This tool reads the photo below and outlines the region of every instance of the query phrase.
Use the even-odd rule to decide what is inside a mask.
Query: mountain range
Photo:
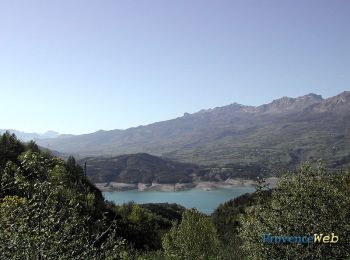
[[[81,135],[66,135],[48,139],[37,139],[38,144],[43,147],[48,147],[64,154],[71,154],[81,158],[91,156],[98,156],[111,157],[123,154],[144,153],[170,158],[182,162],[188,162],[208,166],[216,166],[261,164],[267,167],[294,166],[305,160],[314,161],[321,159],[330,167],[340,167],[350,162],[350,92],[346,91],[334,97],[323,99],[321,95],[310,94],[296,98],[283,97],[270,103],[259,106],[247,106],[235,103],[226,106],[203,110],[192,114],[186,113],[181,117],[170,120],[122,130],[100,131],[94,133]]]
[[[16,135],[18,139],[22,140],[23,141],[27,141],[41,139],[55,138],[59,136],[59,133],[54,131],[48,131],[44,133],[28,133],[12,129],[0,129],[0,134],[2,134],[8,131]]]

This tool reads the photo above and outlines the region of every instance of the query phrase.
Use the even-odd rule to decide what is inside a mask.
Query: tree
[[[0,136],[0,171],[6,165],[7,161],[11,161],[16,162],[19,154],[20,154],[25,151],[25,145],[20,142],[16,137],[14,134],[10,134],[7,130],[3,135]]]
[[[184,211],[182,218],[182,222],[179,224],[175,223],[169,232],[165,236],[163,240],[163,245],[165,257],[168,259],[215,259],[219,250],[219,240],[215,229],[210,219],[210,218],[194,209]]]
[[[35,144],[24,146],[13,136],[6,134],[0,138],[0,147],[6,149],[3,165],[6,167],[0,169],[0,259],[122,259],[127,257],[127,252],[124,245],[125,241],[116,235],[116,222],[105,219],[103,213],[92,214],[99,210],[95,206],[101,193],[94,193],[94,187],[85,179],[74,176],[77,182],[73,184],[71,172],[67,171],[65,162],[61,159],[43,154],[35,149]]]
[[[263,197],[265,201],[269,198],[271,193],[270,190],[265,190],[266,185],[260,183],[260,185],[257,185],[257,190],[261,190],[259,192],[251,193],[247,193],[243,195],[222,204],[216,209],[211,216],[214,225],[218,233],[221,244],[220,255],[220,259],[243,259],[244,255],[241,248],[242,242],[238,235],[238,231],[240,227],[240,219],[241,215],[245,212],[247,208],[255,204],[259,201],[260,197]]]
[[[118,232],[128,241],[132,244],[135,249],[140,250],[156,250],[161,249],[161,245],[162,241],[161,238],[161,234],[159,226],[159,220],[157,220],[157,216],[149,210],[144,208],[139,205],[132,202],[119,206],[113,206],[113,209],[118,216],[120,216],[118,228]]]
[[[345,184],[349,181],[349,173],[345,173],[341,175],[329,174],[320,165],[316,170],[312,169],[310,165],[305,164],[298,170],[297,174],[283,178],[279,183],[276,189],[272,193],[271,199],[266,202],[262,201],[258,204],[249,208],[242,219],[242,226],[240,230],[240,236],[243,243],[243,248],[245,252],[250,259],[339,259],[349,258],[350,254],[350,228],[349,221],[350,205],[349,194],[345,188]],[[320,233],[325,234],[329,234],[333,233],[340,238],[337,244],[327,244],[311,243],[307,244],[289,243],[267,243],[262,241],[263,234],[275,236],[312,236]]]

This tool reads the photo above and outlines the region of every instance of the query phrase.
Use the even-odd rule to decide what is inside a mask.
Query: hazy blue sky
[[[250,105],[260,105],[282,96],[296,97],[312,92],[328,97],[350,89],[350,0],[294,0],[290,1],[274,0],[211,0],[168,0],[123,0],[94,0],[27,1],[5,0],[0,3],[0,128],[13,128],[25,131],[45,131],[50,129],[65,133],[84,133],[104,129],[125,128],[181,116],[185,112],[195,112],[201,109],[225,105],[235,102]]]

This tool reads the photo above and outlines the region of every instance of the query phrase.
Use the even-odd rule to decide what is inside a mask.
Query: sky
[[[36,0],[3,0],[0,4],[0,129],[15,129],[28,132],[44,132],[48,130],[55,130],[61,133],[82,134],[99,130],[124,129],[179,117],[185,112],[191,113],[236,102],[246,105],[261,105],[283,96],[295,97],[311,93],[321,94],[325,98],[336,95],[350,88],[350,0],[295,0],[291,1],[271,0],[138,0],[62,0],[58,1]]]

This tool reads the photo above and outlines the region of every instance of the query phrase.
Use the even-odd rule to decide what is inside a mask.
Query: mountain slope
[[[104,182],[140,183],[152,184],[152,182],[163,183],[171,183],[182,182],[180,183],[192,182],[193,178],[193,175],[197,174],[201,169],[197,166],[192,164],[180,163],[143,153],[135,154],[123,155],[111,158],[88,158],[80,161],[82,163],[86,162],[87,166],[87,173],[90,180],[95,183]]]
[[[41,139],[55,138],[59,136],[59,133],[54,131],[48,131],[44,133],[30,133],[22,132],[17,130],[9,129],[0,129],[0,134],[2,134],[8,131],[11,133],[15,134],[17,138],[23,141],[28,141],[32,140]]]
[[[52,139],[38,140],[39,145],[54,149],[60,152],[82,156],[115,156],[121,154],[146,152],[156,155],[160,155],[186,162],[194,162],[205,165],[245,164],[256,163],[268,166],[293,166],[304,160],[315,160],[323,158],[327,164],[332,167],[343,165],[350,162],[350,92],[343,92],[337,96],[325,99],[318,95],[312,94],[296,98],[282,98],[261,106],[246,106],[235,103],[227,106],[204,110],[191,114],[187,113],[182,117],[166,121],[124,130],[100,131],[95,133],[77,136],[70,136]]]

